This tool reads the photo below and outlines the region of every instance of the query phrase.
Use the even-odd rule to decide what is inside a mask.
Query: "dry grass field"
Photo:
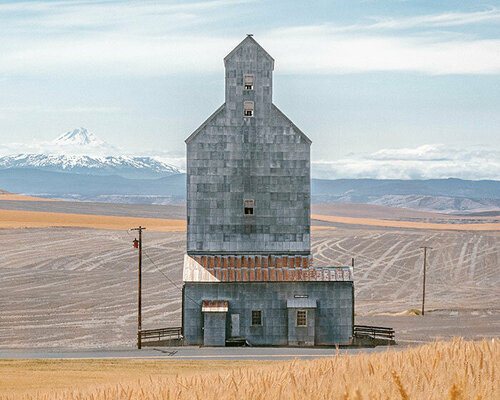
[[[414,221],[409,221],[393,220],[369,218],[363,218],[339,216],[330,216],[313,214],[310,219],[315,220],[337,223],[355,225],[375,227],[397,228],[416,229],[430,230],[477,231],[500,231],[500,223],[496,222],[488,222],[484,220],[480,223],[469,223],[465,224],[455,223],[438,223]]]
[[[451,342],[437,342],[411,349],[370,354],[340,355],[324,359],[269,362],[198,362],[119,360],[0,361],[0,400],[43,399],[92,399],[96,400],[117,399],[204,399],[208,400],[243,399],[306,399],[310,400],[361,399],[421,400],[448,399],[495,400],[500,398],[500,343],[496,340],[484,340],[480,342],[466,342],[456,339]]]
[[[54,201],[41,201],[37,198],[1,192],[0,193],[0,218],[0,229],[36,228],[45,227],[75,227],[114,230],[123,230],[132,225],[147,225],[152,232],[186,231],[186,218],[185,205],[158,205],[118,204]],[[484,217],[468,216],[457,216],[361,204],[314,204],[312,208],[312,230],[336,227],[355,226],[371,228],[383,228],[434,230],[471,231],[500,232],[500,218],[495,216]]]
[[[151,231],[166,232],[186,231],[186,221],[177,219],[143,218],[100,215],[91,215],[64,213],[42,212],[30,211],[8,210],[0,209],[0,229],[34,228],[47,227],[75,227],[114,230],[125,230],[132,226],[148,226]]]
[[[20,201],[59,201],[57,200],[49,199],[37,197],[23,195],[11,193],[6,191],[0,190],[0,201],[11,201],[9,200]]]

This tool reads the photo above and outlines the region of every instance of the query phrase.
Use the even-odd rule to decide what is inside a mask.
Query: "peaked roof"
[[[272,107],[282,118],[283,118],[290,123],[295,130],[301,135],[308,144],[310,144],[312,143],[311,139],[294,124],[274,103],[273,102]]]
[[[217,115],[220,112],[225,108],[225,102],[193,132],[186,140],[185,138],[185,143],[189,143],[193,138],[197,136],[199,132],[213,120]],[[290,123],[293,128],[301,135],[308,144],[312,143],[311,139],[302,131],[273,103],[272,103],[271,107],[283,118]]]
[[[185,143],[187,143],[191,141],[203,128],[215,118],[220,111],[224,109],[225,105],[225,103],[224,103],[209,117],[186,139],[185,138]]]
[[[232,57],[239,48],[250,42],[258,47],[272,63],[272,69],[274,69],[274,60],[264,48],[254,39],[252,35],[248,35],[224,58],[224,65],[226,64],[226,60],[227,60]]]

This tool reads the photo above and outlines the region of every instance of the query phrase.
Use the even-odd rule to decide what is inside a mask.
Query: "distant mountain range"
[[[32,195],[37,193],[39,197],[44,197],[70,200],[160,204],[164,204],[179,201],[184,201],[186,192],[185,174],[174,174],[158,179],[131,179],[116,175],[103,176],[71,173],[65,173],[23,168],[0,170],[0,188],[15,193],[22,193]]]
[[[500,181],[490,180],[482,180],[476,181],[451,178],[447,179],[410,180],[388,179],[338,179],[334,180],[320,179],[313,179],[312,186],[312,191],[314,195],[343,199],[348,198],[351,202],[364,203],[372,197],[381,197],[387,195],[421,195],[444,196],[500,199]]]
[[[32,154],[24,153],[0,157],[0,169],[17,168],[37,169],[45,171],[77,173],[87,175],[99,175],[103,176],[118,175],[128,178],[154,179],[180,173],[176,167],[152,157],[144,157],[117,155],[105,155],[111,152],[116,153],[117,149],[101,140],[84,128],[80,128],[65,133],[46,145],[48,150],[42,153]]]
[[[185,201],[186,186],[185,177],[177,168],[156,158],[119,155],[120,151],[84,128],[80,128],[64,133],[51,142],[44,142],[40,152],[0,156],[0,188],[12,192],[54,198],[87,201],[162,204]],[[312,203],[363,203],[444,212],[479,212],[500,211],[500,181],[471,181],[456,179],[407,180],[349,179],[328,180],[323,179],[312,179]]]
[[[162,177],[180,173],[180,171],[175,167],[151,157],[111,156],[62,155],[50,154],[19,154],[17,155],[0,157],[0,169],[15,168],[23,168],[57,172],[68,172],[87,175],[99,175],[103,176],[118,175],[129,178],[139,178],[150,179]]]
[[[422,210],[446,212],[477,212],[500,211],[500,181],[469,181],[457,179],[410,180],[341,179],[343,180],[326,180],[312,179],[312,202],[317,203],[331,202],[338,203],[362,203],[401,207]],[[132,179],[117,175],[103,176],[56,172],[24,168],[0,169],[0,188],[11,192],[70,200],[162,204],[185,201],[186,187],[186,175],[179,173],[156,179]]]
[[[342,179],[334,180],[312,179],[312,200],[316,203],[355,203],[372,204],[421,210],[436,211],[448,213],[465,212],[500,211],[500,181],[488,180],[474,181],[449,178],[448,179],[413,180],[371,179]]]

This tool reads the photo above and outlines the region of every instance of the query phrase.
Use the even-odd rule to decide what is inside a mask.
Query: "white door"
[[[240,336],[240,315],[238,314],[231,314],[231,337],[236,337]]]

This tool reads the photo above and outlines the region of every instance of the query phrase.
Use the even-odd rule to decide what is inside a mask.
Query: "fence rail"
[[[354,325],[354,337],[365,337],[367,336],[373,339],[385,339],[394,340],[395,336],[394,328],[372,326],[362,325]]]
[[[157,341],[177,339],[181,339],[182,335],[182,327],[170,327],[168,328],[161,328],[157,329],[143,330],[139,332],[140,336],[141,342],[153,341]]]

